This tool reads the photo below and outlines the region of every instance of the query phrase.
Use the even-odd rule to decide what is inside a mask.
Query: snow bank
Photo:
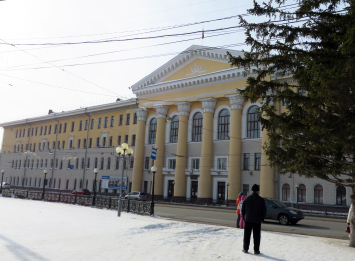
[[[1,260],[34,260],[47,261],[52,260],[152,260],[156,261],[169,260],[273,260],[352,260],[355,254],[355,249],[347,247],[348,241],[322,238],[307,236],[267,232],[262,232],[261,245],[262,254],[258,256],[253,254],[252,241],[250,249],[251,254],[243,254],[242,249],[243,230],[217,226],[188,223],[123,213],[121,217],[117,217],[117,211],[107,210],[55,203],[6,198],[2,197],[0,201],[1,210],[0,221],[1,226],[0,235],[0,250]]]

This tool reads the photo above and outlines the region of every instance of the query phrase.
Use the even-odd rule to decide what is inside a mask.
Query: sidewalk
[[[0,215],[0,222],[2,226],[0,234],[0,246],[1,260],[34,260],[39,261],[74,260],[150,260],[154,261],[167,260],[187,261],[194,260],[329,260],[352,260],[355,254],[355,249],[347,247],[348,241],[307,236],[267,232],[263,231],[261,237],[261,255],[254,255],[252,241],[250,248],[250,254],[243,254],[242,249],[243,230],[218,226],[188,223],[123,213],[121,217],[117,217],[117,211],[105,210],[66,204],[8,198],[1,197],[0,204],[3,215]]]

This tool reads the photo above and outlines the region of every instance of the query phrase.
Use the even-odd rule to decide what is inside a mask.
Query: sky
[[[0,2],[0,123],[46,115],[49,109],[58,112],[112,102],[118,98],[125,99],[134,97],[129,87],[189,47],[194,44],[215,47],[224,47],[237,50],[247,49],[244,32],[239,28],[209,32],[209,30],[238,26],[239,21],[236,15],[245,14],[247,9],[252,7],[252,1],[230,0],[141,0],[121,1],[103,0],[99,1],[87,0],[63,0],[59,1],[37,0],[8,0]],[[167,35],[184,34],[146,39],[131,39]],[[0,127],[0,138],[4,132]],[[222,18],[226,18],[218,21],[209,21]],[[202,41],[202,29],[205,37]]]
[[[354,248],[348,247],[349,241],[337,239],[273,232],[261,231],[260,255],[254,255],[252,238],[250,244],[249,255],[242,252],[244,230],[229,227],[181,222],[169,219],[139,215],[125,212],[121,213],[121,217],[117,217],[117,210],[107,210],[68,204],[0,197],[0,202],[2,209],[6,209],[6,215],[0,215],[1,232],[0,237],[0,251],[2,260],[11,261],[26,260],[30,261],[83,260],[113,261],[120,260],[173,261],[189,260],[198,261],[206,261],[213,260],[226,261],[239,260],[248,261],[255,260],[259,261],[282,260],[342,261],[354,259]]]

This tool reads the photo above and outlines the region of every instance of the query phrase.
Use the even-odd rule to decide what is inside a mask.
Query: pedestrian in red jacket
[[[239,228],[240,228],[240,215],[241,213],[239,208],[239,204],[241,201],[241,197],[245,194],[242,192],[241,191],[236,201],[237,211],[236,209],[237,218],[236,227]]]

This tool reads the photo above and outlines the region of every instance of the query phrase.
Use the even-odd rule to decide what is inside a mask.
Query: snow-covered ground
[[[261,245],[261,255],[254,255],[252,239],[249,254],[244,254],[242,250],[243,230],[217,226],[188,223],[123,213],[121,217],[117,217],[117,211],[105,210],[66,204],[7,198],[0,197],[0,260],[34,260],[39,261],[66,260],[134,260],[152,260],[156,261],[177,260],[189,261],[204,260],[329,260],[354,260],[355,250],[347,246],[348,241],[298,235],[267,232],[262,232]]]

